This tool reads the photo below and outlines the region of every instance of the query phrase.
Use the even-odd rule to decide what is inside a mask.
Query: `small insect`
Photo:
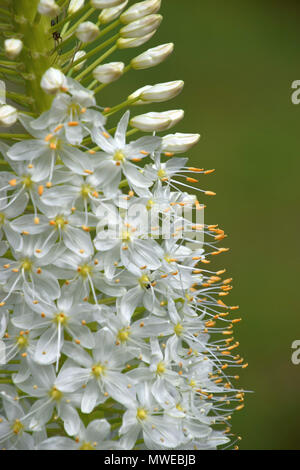
[[[63,40],[59,31],[54,31],[52,34],[53,40],[54,38],[55,46],[56,48],[62,40]],[[56,17],[56,20],[51,20],[51,27],[56,26],[54,25],[58,24],[58,17]]]

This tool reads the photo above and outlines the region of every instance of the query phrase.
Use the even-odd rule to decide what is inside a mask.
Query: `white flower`
[[[18,118],[18,114],[17,109],[10,105],[3,105],[1,106],[0,107],[0,125],[4,126],[5,127],[10,127],[15,124]]]
[[[45,256],[37,256],[39,248],[41,240],[37,237],[30,237],[24,236],[21,246],[13,251],[13,259],[1,258],[0,275],[0,281],[5,283],[5,297],[1,299],[2,307],[14,292],[22,292],[27,287],[31,289],[34,301],[43,299],[48,300],[55,298],[59,293],[59,284],[54,274],[52,274],[50,265],[53,259],[58,255],[56,247],[48,251]]]
[[[120,5],[114,7],[108,8],[103,9],[98,18],[101,24],[106,24],[116,19],[127,5],[128,4],[128,0],[123,1]]]
[[[59,70],[55,68],[51,67],[44,74],[41,81],[41,86],[44,91],[49,94],[55,94],[61,91],[67,91],[67,80],[64,74]]]
[[[117,47],[120,49],[133,48],[138,47],[142,45],[152,38],[153,35],[155,34],[156,30],[155,30],[150,33],[146,35],[141,37],[131,38],[119,38],[116,43]]]
[[[114,7],[120,5],[125,0],[91,0],[91,3],[94,8],[102,9],[107,8]]]
[[[153,152],[159,147],[161,140],[156,137],[143,137],[132,143],[126,145],[126,134],[129,118],[129,112],[126,112],[119,122],[114,138],[108,134],[94,131],[92,134],[92,140],[103,150],[98,162],[94,158],[95,170],[91,179],[92,184],[96,186],[101,185],[105,194],[110,197],[116,192],[120,182],[122,173],[125,175],[132,189],[138,193],[142,192],[151,185],[151,181],[147,180],[140,171],[135,162],[139,161]]]
[[[113,62],[105,64],[104,64],[97,67],[93,70],[93,77],[101,83],[110,83],[119,79],[122,75],[124,70],[125,64],[122,62]]]
[[[99,34],[99,30],[97,26],[93,23],[91,21],[87,21],[82,23],[81,23],[78,27],[76,31],[76,35],[78,39],[84,43],[88,43],[94,41],[97,37]]]
[[[4,42],[5,53],[9,59],[14,59],[21,53],[23,46],[23,44],[21,40],[19,39],[12,38],[10,39],[6,39]]]
[[[145,69],[156,66],[165,60],[173,52],[174,46],[172,42],[167,44],[161,45],[150,49],[141,54],[135,58],[131,62],[131,66],[135,69],[139,70],[140,69]]]
[[[152,14],[154,15],[149,15],[135,21],[125,26],[120,30],[120,34],[122,38],[134,38],[143,37],[151,33],[155,30],[156,31],[160,24],[163,18],[162,16],[157,14]]]
[[[137,20],[143,17],[157,12],[160,8],[161,4],[161,0],[146,0],[139,3],[137,3],[131,6],[122,14],[120,18],[122,23],[127,24]]]
[[[174,133],[176,134],[171,134],[163,137],[162,146],[162,150],[166,152],[177,153],[182,153],[187,152],[191,148],[199,142],[200,136],[199,134],[192,134]]]
[[[35,439],[30,433],[33,431],[29,428],[30,419],[26,414],[24,407],[24,405],[28,407],[28,402],[21,402],[15,399],[17,392],[12,386],[6,385],[2,385],[0,394],[2,402],[3,410],[1,414],[0,433],[0,440],[1,448],[12,450],[29,450],[33,448]]]
[[[120,450],[122,449],[118,443],[109,439],[111,432],[109,423],[104,419],[97,419],[90,422],[86,428],[81,423],[80,429],[76,438],[76,440],[61,436],[51,437],[45,440],[38,445],[38,450],[111,450]]]
[[[152,395],[150,385],[147,383],[137,385],[137,396],[132,402],[123,416],[123,422],[120,430],[121,438],[121,443],[125,449],[132,449],[141,432],[145,443],[148,449],[164,449],[177,447],[183,440],[183,436],[179,424],[171,420],[165,415],[158,416],[160,408]]]
[[[131,126],[146,132],[161,131],[167,130],[176,125],[179,121],[183,119],[184,115],[184,110],[171,110],[173,111],[157,112],[152,112],[137,116],[136,116],[129,121]]]
[[[59,13],[60,9],[59,7],[54,0],[40,0],[38,6],[38,12],[43,15],[46,15],[52,17],[57,16]]]
[[[8,153],[8,157],[12,160],[20,162],[28,161],[30,165],[37,161],[35,164],[40,164],[40,171],[42,171],[45,178],[49,178],[49,185],[51,186],[56,161],[58,157],[62,159],[65,165],[75,173],[85,175],[92,174],[93,167],[90,155],[84,153],[78,149],[70,146],[63,134],[64,126],[58,126],[50,133],[43,130],[34,130],[32,127],[30,133],[36,136],[36,139],[29,139],[24,142],[17,143],[11,147]]]
[[[175,97],[183,90],[184,82],[180,80],[175,81],[157,84],[148,88],[143,90],[139,96],[141,100],[149,103],[154,102],[163,102],[171,99]]]
[[[107,328],[103,328],[95,334],[95,342],[96,346],[92,351],[92,356],[81,348],[77,347],[70,343],[66,344],[64,350],[65,354],[71,358],[70,366],[60,373],[56,383],[59,389],[65,392],[75,392],[84,386],[84,390],[81,403],[81,411],[84,413],[91,413],[97,404],[105,402],[108,396],[127,406],[131,402],[132,398],[130,398],[131,393],[130,389],[135,380],[129,378],[127,374],[122,373],[126,363],[130,359],[130,355],[120,351],[116,345],[112,334]]]
[[[72,436],[78,433],[80,428],[80,419],[76,410],[77,403],[78,399],[74,395],[62,392],[57,388],[55,371],[53,366],[44,366],[34,363],[30,363],[30,377],[17,386],[32,397],[38,398],[32,407],[30,413],[27,414],[27,418],[30,418],[28,427],[32,431],[39,431],[43,429],[45,424],[51,419],[54,410],[56,410],[56,415],[62,419],[64,424],[64,428],[67,434]]]
[[[68,9],[68,13],[71,14],[75,13],[80,9],[82,8],[84,4],[84,0],[71,0]]]
[[[59,131],[63,131],[68,142],[73,145],[80,145],[84,137],[89,134],[90,128],[101,127],[105,124],[105,117],[98,111],[92,108],[96,105],[93,93],[84,89],[76,82],[76,86],[74,86],[74,81],[68,77],[68,86],[70,94],[60,93],[54,98],[51,109],[41,114],[39,118],[29,121],[28,130],[31,134],[35,130],[53,129],[55,134]],[[21,123],[25,123],[23,117]]]
[[[56,293],[57,300],[55,302],[49,299],[47,302],[42,300],[36,301],[33,296],[32,289],[25,286],[25,300],[30,309],[36,312],[28,318],[28,315],[18,320],[18,323],[21,327],[23,322],[23,327],[32,330],[38,329],[40,337],[37,342],[34,359],[38,364],[51,364],[56,362],[57,367],[64,341],[64,331],[79,344],[88,349],[93,348],[95,344],[93,335],[90,330],[86,325],[91,319],[96,306],[85,303],[76,296],[72,295],[73,291],[69,291],[68,286],[64,286],[59,294]]]

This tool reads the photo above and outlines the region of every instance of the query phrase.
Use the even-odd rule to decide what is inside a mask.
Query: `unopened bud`
[[[172,111],[160,112],[152,112],[137,116],[131,119],[130,125],[145,132],[164,131],[169,129],[177,124],[184,116],[184,110],[170,110]]]
[[[79,51],[75,53],[74,58],[74,62],[75,62],[80,59],[81,59],[86,56],[86,52],[84,51]],[[77,71],[81,70],[86,61],[87,60],[82,60],[82,61],[78,63],[78,64],[74,66],[74,70]]]
[[[0,108],[0,125],[5,127],[9,127],[13,125],[17,120],[18,116],[17,111],[13,106],[7,105],[2,105]]]
[[[4,43],[5,50],[6,56],[10,59],[14,59],[21,53],[23,46],[23,44],[21,40],[12,38],[10,39],[6,39]]]
[[[97,26],[93,23],[89,21],[86,21],[79,25],[79,26],[76,31],[76,35],[78,39],[82,42],[86,43],[94,41],[98,36],[99,34],[99,30]]]
[[[152,88],[152,86],[151,85],[147,85],[139,89],[134,92],[129,96],[128,95],[128,100],[134,100],[140,97],[143,93],[144,92]],[[131,104],[134,105],[143,105],[147,104],[146,102],[141,99],[138,100]]]
[[[171,134],[163,137],[162,144],[162,150],[166,152],[177,153],[183,153],[187,151],[194,146],[198,142],[200,138],[200,134],[196,134],[174,133],[176,134]]]
[[[133,59],[132,58],[131,64],[132,68],[137,69],[145,69],[153,67],[159,64],[165,60],[173,51],[174,47],[174,43],[170,43],[162,45],[150,49],[141,54]]]
[[[119,5],[115,7],[103,9],[98,18],[101,24],[106,24],[114,20],[119,17],[120,14],[127,5],[128,4],[128,0],[123,1],[120,5]]]
[[[120,33],[121,37],[126,38],[135,38],[144,36],[150,33],[158,28],[161,22],[163,17],[160,15],[155,14],[149,15],[144,17],[129,24],[120,29]]]
[[[117,6],[121,4],[124,0],[91,0],[91,6],[97,9],[103,9]]]
[[[84,4],[84,0],[71,0],[69,5],[68,12],[69,14],[73,14],[77,12],[78,10],[82,8]]]
[[[60,70],[50,67],[44,74],[41,80],[41,86],[44,91],[49,94],[55,94],[61,91],[67,91],[68,86],[67,85],[67,79],[63,73]]]
[[[46,16],[54,17],[58,15],[60,11],[60,9],[58,5],[56,4],[54,0],[40,0],[39,4],[38,5],[38,12],[43,15],[48,15]]]
[[[142,37],[132,38],[119,38],[116,43],[118,48],[120,49],[133,48],[138,47],[142,45],[152,38],[153,35],[155,34],[156,30]]]
[[[122,76],[124,69],[124,63],[120,62],[113,62],[105,64],[99,66],[94,69],[93,74],[94,78],[100,82],[101,83],[109,83],[117,80]]]
[[[123,24],[127,24],[137,20],[147,15],[153,14],[159,11],[161,4],[161,0],[146,0],[135,4],[130,7],[122,14],[120,18]]]
[[[184,86],[184,82],[180,80],[175,81],[157,84],[142,92],[140,96],[141,100],[148,102],[163,102],[171,99],[177,96],[182,90]]]

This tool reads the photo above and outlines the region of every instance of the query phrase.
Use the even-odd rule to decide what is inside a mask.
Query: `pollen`
[[[9,182],[10,185],[12,186],[16,186],[17,182],[17,180],[15,179],[11,179]]]

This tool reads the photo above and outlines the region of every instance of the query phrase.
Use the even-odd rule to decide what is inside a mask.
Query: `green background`
[[[299,294],[299,174],[300,168],[299,147],[300,106],[291,103],[291,83],[300,77],[300,5],[298,1],[234,0],[163,0],[162,12],[164,19],[158,32],[145,47],[153,47],[161,43],[175,42],[175,50],[170,59],[158,68],[131,73],[101,94],[102,105],[113,105],[140,86],[178,79],[185,80],[185,88],[182,94],[172,102],[134,110],[135,114],[152,110],[184,108],[186,115],[184,121],[176,128],[176,132],[199,132],[203,136],[197,147],[190,152],[191,164],[217,170],[213,175],[200,177],[200,187],[217,192],[216,198],[206,198],[205,222],[220,224],[229,235],[224,245],[231,248],[230,252],[217,258],[218,268],[225,267],[234,279],[234,290],[230,297],[231,304],[239,304],[243,321],[237,329],[236,337],[241,343],[240,350],[250,366],[241,373],[241,385],[255,392],[246,398],[246,407],[233,418],[233,431],[242,436],[240,449],[300,449],[299,423],[300,413],[300,367],[291,363],[291,343],[300,337]],[[131,58],[146,48],[142,47],[127,54]],[[124,53],[113,58],[124,60]]]

